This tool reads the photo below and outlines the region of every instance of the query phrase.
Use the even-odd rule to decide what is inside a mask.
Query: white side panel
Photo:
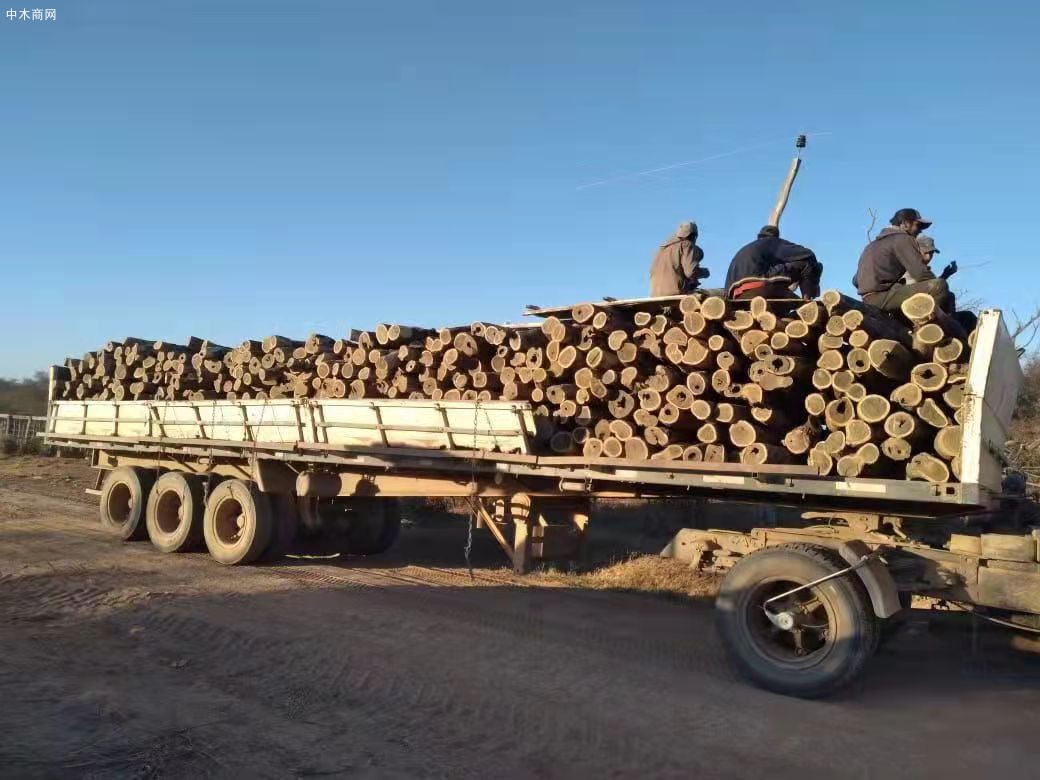
[[[470,402],[419,401],[397,402],[381,401],[319,400],[310,403],[310,409],[318,441],[342,445],[368,445],[390,447],[414,447],[457,450],[477,449],[516,453],[528,453],[528,432],[534,431],[530,412],[522,405],[503,402],[478,403]]]
[[[1002,456],[1015,403],[1024,378],[1015,346],[1004,324],[999,310],[986,310],[980,316],[977,337],[973,350],[965,388],[963,436],[961,455],[961,482],[968,484],[975,483],[985,490],[995,493],[1001,492],[1003,465]]]
[[[337,446],[411,447],[448,450],[477,449],[507,453],[529,453],[529,436],[534,433],[534,417],[526,404],[506,402],[458,402],[375,400],[306,400],[281,399],[237,401],[136,401],[116,402],[94,401],[61,401],[51,403],[48,432],[55,434],[82,435],[136,439],[214,440],[218,441],[325,444]]]

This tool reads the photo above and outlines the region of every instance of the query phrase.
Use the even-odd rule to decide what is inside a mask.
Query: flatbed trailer
[[[704,498],[800,507],[802,520],[783,526],[737,531],[682,529],[661,553],[725,575],[718,601],[721,631],[738,666],[756,683],[784,693],[819,696],[852,680],[875,649],[883,630],[916,594],[969,608],[994,610],[994,618],[1026,630],[1040,627],[1040,532],[1022,526],[1003,487],[1003,448],[1022,375],[1016,350],[997,310],[982,313],[966,381],[960,482],[950,483],[822,476],[810,466],[719,464],[541,455],[531,407],[523,402],[309,399],[190,401],[50,401],[45,439],[55,447],[88,449],[97,470],[102,523],[123,540],[149,538],[161,552],[180,552],[204,545],[219,563],[240,564],[281,555],[295,534],[334,528],[347,551],[375,555],[392,545],[400,521],[396,498],[417,496],[469,498],[478,526],[488,529],[521,573],[537,561],[579,558],[588,532],[591,501],[602,498]]]

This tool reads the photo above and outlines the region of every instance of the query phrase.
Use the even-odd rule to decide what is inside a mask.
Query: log
[[[882,437],[876,434],[868,423],[860,419],[852,419],[844,429],[846,447],[858,447],[875,439],[881,439]]]
[[[694,396],[699,396],[704,394],[708,385],[708,380],[704,373],[700,372],[690,372],[686,378],[686,386]]]
[[[910,351],[898,341],[887,339],[879,339],[870,344],[868,351],[871,364],[876,371],[889,379],[904,380],[913,361]]]
[[[918,430],[918,424],[915,418],[907,412],[899,411],[891,414],[886,420],[884,424],[884,430],[889,437],[907,439],[914,437]]]
[[[854,374],[858,376],[868,373],[873,369],[868,351],[863,349],[852,349],[846,356],[846,362],[850,371]]]
[[[944,483],[950,480],[950,472],[947,464],[934,456],[927,453],[918,453],[911,459],[906,468],[907,478],[913,480],[923,480],[933,483]]]
[[[926,360],[931,360],[936,346],[946,338],[945,334],[940,326],[934,323],[927,323],[914,329],[912,336],[912,347],[915,352]]]
[[[856,381],[856,376],[850,369],[833,372],[831,385],[836,394],[847,395],[849,390]]]
[[[839,350],[828,350],[821,353],[817,361],[817,367],[831,372],[843,369],[845,365],[845,357]]]
[[[855,417],[855,406],[848,398],[839,398],[828,403],[825,409],[825,419],[828,426],[831,430],[836,430],[842,428],[850,422]]]
[[[831,455],[818,446],[813,448],[810,452],[808,460],[808,464],[816,468],[821,476],[826,476],[832,473],[834,469],[834,461]]]
[[[752,419],[749,407],[727,402],[720,402],[715,409],[715,415],[718,422],[726,424],[731,424],[742,421],[748,421]]]
[[[910,374],[911,382],[919,387],[925,392],[933,392],[941,390],[947,385],[948,373],[943,364],[932,362],[919,364],[913,367]]]
[[[800,321],[811,327],[821,327],[825,324],[827,317],[827,311],[821,301],[810,301],[803,304],[796,309],[796,314]]]
[[[601,457],[603,453],[603,442],[597,438],[589,438],[583,443],[582,451],[583,457],[592,459]]]
[[[825,411],[827,402],[825,397],[819,393],[812,393],[806,396],[804,403],[804,407],[807,413],[813,417],[818,417],[825,414]]]
[[[889,401],[882,396],[873,394],[868,395],[857,403],[856,410],[857,416],[862,420],[868,423],[879,423],[885,420],[888,416],[891,409]]]
[[[678,443],[674,443],[666,446],[662,449],[650,456],[651,460],[660,460],[677,461],[683,459],[684,450],[684,446]]]
[[[919,385],[909,382],[901,385],[894,390],[890,397],[891,401],[904,409],[912,411],[918,407],[922,402],[924,398],[924,393]]]
[[[690,412],[693,418],[700,421],[706,421],[712,418],[715,413],[714,405],[709,401],[702,399],[698,399],[690,406]]]
[[[746,420],[741,420],[729,426],[729,440],[736,448],[743,448],[755,443],[776,443],[777,439],[776,434],[756,424]]]
[[[720,321],[726,318],[729,313],[729,305],[726,299],[716,296],[711,296],[702,301],[700,307],[700,313],[705,319],[715,321]]]
[[[934,441],[934,449],[939,456],[947,460],[951,460],[960,454],[962,443],[962,428],[958,425],[948,425],[937,432]]]
[[[717,426],[712,423],[704,423],[698,428],[697,435],[698,441],[704,444],[713,444],[718,442],[719,438],[719,432]]]
[[[636,425],[642,428],[647,428],[657,426],[659,422],[659,416],[653,412],[643,409],[637,409],[633,414],[632,418]]]
[[[789,338],[805,345],[807,339],[810,335],[810,326],[800,320],[794,320],[785,324],[784,332]]]
[[[942,397],[945,404],[952,410],[958,410],[962,407],[964,398],[964,383],[959,383],[950,386],[944,390]]]
[[[635,434],[635,429],[630,423],[624,420],[616,419],[609,423],[609,432],[611,436],[622,442],[631,439]]]
[[[849,333],[846,338],[847,341],[850,346],[857,349],[862,349],[868,347],[871,339],[870,335],[866,330],[858,329]]]
[[[838,290],[826,290],[821,297],[821,301],[829,314],[841,313],[843,315],[849,311],[854,310],[862,314],[862,320],[856,323],[854,329],[864,329],[874,338],[896,340],[909,348],[912,342],[909,331],[893,318],[888,316],[879,310],[858,300],[842,295]]]
[[[818,369],[813,372],[811,381],[814,388],[818,390],[826,390],[832,386],[833,376],[831,372],[824,369]]]
[[[702,462],[704,459],[703,449],[701,445],[688,445],[683,451],[683,460],[687,462]]]
[[[840,336],[832,336],[826,333],[819,336],[817,340],[817,351],[824,352],[831,350],[841,350],[844,346],[844,339]]]
[[[958,338],[948,337],[935,347],[933,356],[935,361],[941,364],[949,364],[956,363],[964,357],[967,353],[967,347],[964,341]]]
[[[740,455],[740,463],[752,465],[759,465],[769,463],[780,464],[792,462],[791,454],[785,449],[773,445],[756,442],[742,448]]]
[[[901,310],[904,316],[916,326],[920,326],[933,322],[941,327],[945,334],[966,340],[968,335],[958,321],[943,311],[937,306],[935,299],[925,293],[917,293],[904,301],[901,305]]]
[[[882,442],[881,449],[884,455],[891,460],[896,461],[904,461],[910,459],[912,452],[912,446],[908,440],[901,438],[888,437]]]
[[[797,455],[805,455],[815,445],[818,440],[819,434],[819,427],[809,422],[807,422],[791,430],[784,436],[783,443],[784,447],[792,454]]]

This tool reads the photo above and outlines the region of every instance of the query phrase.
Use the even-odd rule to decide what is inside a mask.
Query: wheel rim
[[[767,600],[806,584],[788,579],[775,578],[760,582],[751,592],[745,606],[745,627],[755,651],[771,664],[790,669],[803,669],[818,665],[828,656],[834,647],[836,618],[833,606],[819,587],[803,590],[767,604]],[[785,615],[792,617],[790,628],[783,628],[770,618],[767,611],[775,616]]]
[[[112,486],[109,492],[107,500],[107,515],[118,525],[124,525],[130,518],[133,506],[133,492],[128,484],[120,482]]]
[[[175,533],[179,528],[183,520],[184,504],[181,496],[177,490],[169,490],[164,492],[158,497],[155,514],[155,524],[160,532],[167,535]]]
[[[221,501],[215,510],[213,526],[216,539],[221,544],[228,547],[234,546],[240,541],[246,528],[247,520],[242,506],[238,500],[230,498]]]

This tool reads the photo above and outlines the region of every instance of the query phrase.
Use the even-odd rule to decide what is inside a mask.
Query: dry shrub
[[[1009,458],[1011,467],[1026,474],[1031,488],[1040,488],[1040,356],[1033,355],[1024,365],[1025,380],[1020,395],[1011,427],[1008,445]]]
[[[575,587],[603,590],[644,593],[674,598],[709,597],[714,595],[717,585],[717,577],[694,570],[686,563],[653,555],[636,555],[620,561],[615,561],[585,572],[571,574],[554,570],[548,570],[532,574],[534,578]]]

